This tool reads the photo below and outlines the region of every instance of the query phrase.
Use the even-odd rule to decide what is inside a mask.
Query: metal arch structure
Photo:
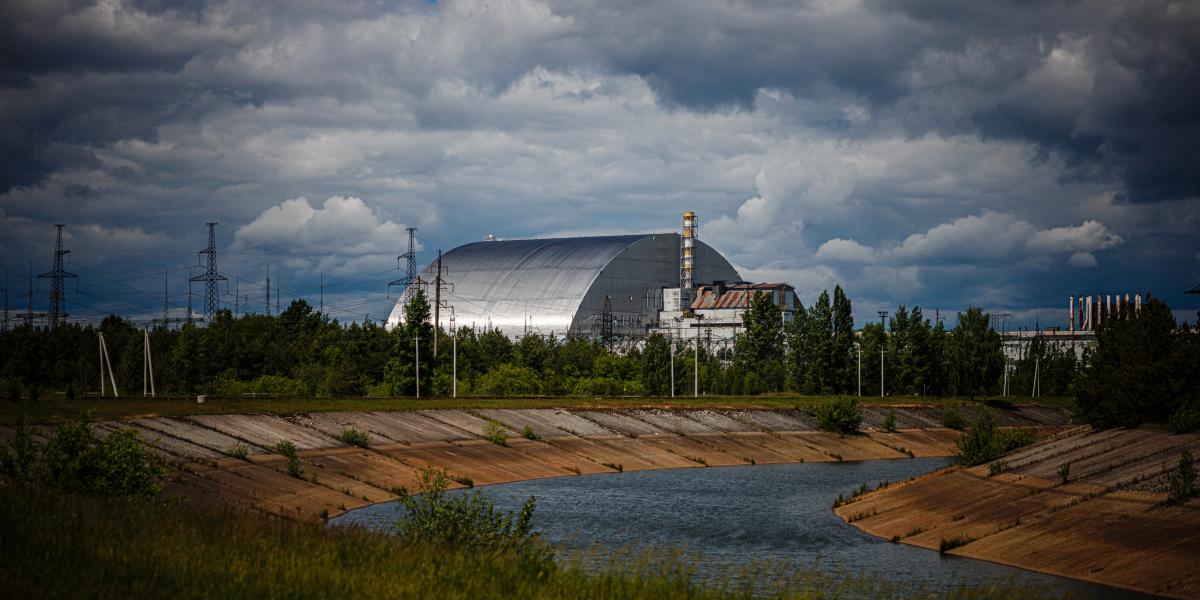
[[[646,291],[679,286],[681,236],[676,233],[517,240],[483,241],[459,246],[441,256],[448,274],[443,277],[454,290],[444,301],[455,310],[457,323],[491,327],[516,338],[529,327],[535,332],[573,335],[595,333],[591,323],[604,312],[605,296],[609,297],[612,315],[616,318],[613,335],[634,335],[646,332],[636,317],[654,318],[645,305]],[[719,252],[696,239],[694,264],[696,282],[741,281],[741,276]],[[389,328],[402,323],[403,302],[397,302],[387,321]]]

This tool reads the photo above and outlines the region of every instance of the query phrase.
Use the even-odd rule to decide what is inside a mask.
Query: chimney
[[[1075,299],[1074,295],[1069,295],[1069,331],[1074,332],[1075,330]]]
[[[694,288],[694,247],[696,236],[696,216],[694,211],[685,211],[683,215],[683,230],[681,240],[680,269],[680,287],[689,290]]]

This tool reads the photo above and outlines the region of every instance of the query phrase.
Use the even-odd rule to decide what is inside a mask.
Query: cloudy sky
[[[237,290],[260,308],[267,267],[285,296],[317,299],[321,273],[328,284],[325,301],[340,318],[384,318],[406,227],[419,227],[420,259],[491,234],[506,238],[677,230],[682,209],[699,212],[702,239],[719,249],[751,280],[788,280],[806,303],[838,282],[848,290],[860,321],[902,303],[951,311],[974,305],[1013,314],[1013,324],[1064,325],[1068,293],[1151,291],[1194,320],[1198,297],[1181,294],[1200,279],[1200,2],[722,1],[718,0],[354,2],[14,0],[0,6],[0,239],[13,309],[25,309],[26,277],[50,269],[54,223],[66,223],[72,271],[81,277],[67,288],[71,315],[161,315],[165,275],[172,311],[182,311],[189,269],[206,243],[205,221],[218,221],[219,267],[232,280],[224,302]],[[35,287],[35,310],[44,310],[47,285]]]

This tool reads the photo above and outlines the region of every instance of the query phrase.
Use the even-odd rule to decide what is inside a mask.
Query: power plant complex
[[[392,308],[387,324],[392,327],[403,321],[404,307],[415,289],[424,289],[435,307],[437,325],[494,329],[514,337],[523,335],[594,336],[609,340],[641,337],[656,331],[668,332],[703,327],[708,337],[732,338],[741,323],[741,316],[754,292],[765,292],[788,319],[797,302],[793,288],[785,284],[748,284],[720,252],[699,240],[696,213],[685,212],[681,232],[632,235],[516,240],[488,240],[459,246],[426,267]]]

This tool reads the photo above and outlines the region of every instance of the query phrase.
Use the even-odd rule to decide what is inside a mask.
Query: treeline
[[[672,365],[675,395],[693,395],[698,363],[701,394],[749,395],[774,392],[857,394],[860,356],[862,395],[879,396],[881,359],[884,391],[890,396],[984,396],[1002,393],[1005,362],[999,334],[991,328],[989,315],[976,307],[959,314],[951,330],[931,321],[919,307],[898,306],[885,326],[872,321],[856,331],[850,301],[840,287],[821,295],[811,307],[800,306],[787,324],[765,295],[754,298],[744,316],[744,330],[731,349],[704,345],[695,353],[691,341],[654,335],[626,353],[611,352],[592,339],[527,336],[515,341],[496,331],[458,330],[457,377],[459,395],[502,396],[549,395],[672,395]],[[408,306],[405,323],[389,332],[374,322],[343,324],[322,315],[299,299],[278,316],[250,315],[237,318],[222,310],[207,327],[157,328],[149,332],[158,395],[208,394],[218,396],[414,396],[450,396],[455,383],[452,333],[430,325],[428,300],[419,292]],[[104,335],[121,394],[140,395],[143,384],[143,331],[115,315],[104,320],[98,328],[66,325],[55,328],[22,327],[0,334],[0,393],[9,398],[59,394],[77,397],[99,390],[98,330]],[[1100,366],[1159,354],[1111,350],[1112,346],[1135,348],[1174,343],[1174,321],[1161,301],[1148,302],[1142,319],[1118,317],[1108,321],[1085,365],[1076,360],[1074,350],[1035,339],[1009,367],[1008,385],[1011,395],[1030,395],[1036,370],[1042,395],[1108,399],[1102,391],[1114,378],[1171,382],[1169,377]],[[1172,365],[1189,365],[1184,342],[1164,352]],[[1137,323],[1153,323],[1154,333],[1127,333]],[[1172,386],[1169,397],[1181,398],[1187,394]],[[420,352],[420,382],[417,378],[417,348]],[[1146,418],[1161,421],[1167,417],[1156,413]]]

